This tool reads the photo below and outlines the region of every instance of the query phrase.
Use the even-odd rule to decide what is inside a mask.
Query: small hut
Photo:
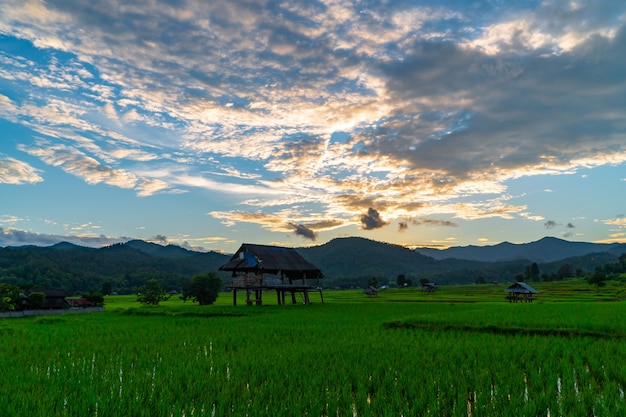
[[[533,302],[536,298],[536,296],[539,292],[535,289],[529,285],[523,282],[516,282],[504,290],[507,294],[506,298],[508,299],[510,303],[515,302]]]
[[[276,290],[279,305],[285,305],[285,294],[290,292],[293,304],[296,304],[296,294],[301,293],[305,304],[310,304],[309,291],[318,291],[323,303],[322,287],[310,285],[311,281],[324,278],[321,270],[310,263],[292,248],[265,245],[249,244],[244,243],[226,264],[222,265],[219,270],[232,272],[232,281],[229,287],[233,292],[233,304],[236,305],[237,299],[237,291],[242,290],[246,291],[246,302],[249,306],[255,303],[262,306],[262,292],[268,290]],[[255,299],[249,298],[253,292]]]
[[[376,287],[372,286],[368,286],[368,287],[364,289],[364,294],[371,297],[376,296],[377,296],[378,291]]]

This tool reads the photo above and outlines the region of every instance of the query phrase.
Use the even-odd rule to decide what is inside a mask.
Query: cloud
[[[301,224],[289,223],[289,227],[290,225],[292,227],[295,234],[303,237],[310,240],[315,241],[317,237],[317,233],[316,233],[311,229]]]
[[[154,242],[161,244],[166,244],[168,243],[168,239],[166,236],[162,235],[156,235],[147,241]]]
[[[398,221],[398,230],[399,232],[403,232],[403,231],[408,229],[408,223],[404,221],[400,221],[399,223]]]
[[[415,225],[425,225],[438,226],[453,227],[457,227],[458,225],[454,222],[445,220],[429,219],[413,219],[412,218],[411,223]]]
[[[141,198],[160,193],[182,193],[193,187],[241,196],[242,203],[266,210],[268,215],[230,216],[229,224],[258,216],[264,228],[295,231],[283,209],[313,202],[319,206],[318,214],[308,217],[303,209],[295,225],[309,225],[318,221],[336,221],[338,225],[352,224],[367,209],[359,221],[364,229],[381,227],[388,220],[445,214],[464,219],[527,216],[526,207],[502,204],[494,195],[505,195],[510,180],[531,176],[571,174],[584,167],[626,163],[623,74],[626,70],[624,5],[613,2],[514,4],[484,2],[472,8],[383,2],[349,3],[326,1],[299,4],[237,1],[179,2],[175,7],[165,1],[140,0],[121,8],[114,0],[95,2],[86,0],[45,2],[9,0],[0,5],[0,32],[32,47],[0,55],[0,78],[8,81],[0,99],[0,117],[48,139],[50,146],[23,144],[20,149],[87,182],[134,190]],[[25,183],[43,180],[44,172],[0,173],[0,181]]]
[[[574,226],[571,222],[569,223],[567,223],[566,227],[569,228],[575,228],[575,224]]]
[[[51,234],[37,233],[11,228],[6,228],[0,227],[0,247],[29,245],[44,246],[50,246],[62,242],[69,242],[80,246],[93,247],[102,247],[117,243],[128,241],[130,239],[126,237],[115,238],[102,235],[92,236],[72,236]]]
[[[547,229],[551,229],[557,226],[557,224],[556,222],[552,220],[549,220],[545,222],[544,225]]]
[[[362,229],[367,230],[371,230],[375,229],[380,228],[388,224],[381,218],[379,212],[372,208],[369,208],[367,214],[361,215],[360,220]]]
[[[39,174],[41,171],[22,161],[12,158],[7,157],[3,158],[0,157],[0,183],[17,185],[27,183],[35,183],[43,181],[43,179]]]

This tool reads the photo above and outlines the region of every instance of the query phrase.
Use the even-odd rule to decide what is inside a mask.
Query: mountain
[[[190,257],[200,252],[191,251],[176,245],[166,245],[166,246],[141,240],[131,240],[124,243],[110,246],[109,248],[119,246],[125,248],[130,248],[138,250],[138,251],[151,256],[164,258],[175,259]]]
[[[81,247],[68,243],[62,243],[47,247],[28,246],[0,248],[0,281],[25,287],[62,288],[71,293],[99,290],[105,282],[110,283],[113,291],[120,293],[133,293],[150,278],[157,278],[167,290],[180,290],[182,282],[196,275],[208,272],[216,272],[229,258],[225,255],[214,252],[203,253],[192,251],[173,245],[163,246],[141,241],[130,241],[122,244],[117,244],[98,249]],[[224,280],[227,274],[221,274]]]
[[[362,276],[387,276],[393,273],[397,274],[410,272],[429,270],[436,267],[437,261],[407,248],[400,246],[357,237],[335,238],[323,245],[305,248],[298,248],[297,251],[309,261],[320,268],[326,276],[339,277]]]
[[[602,253],[607,252],[617,256],[622,253],[626,252],[626,244],[615,243],[611,244],[602,244],[582,242],[573,242],[551,237],[545,237],[537,241],[523,244],[515,244],[506,242],[491,246],[475,246],[453,247],[444,250],[429,248],[418,248],[414,251],[438,260],[453,259],[459,259],[486,262],[498,262],[518,260],[525,260],[533,262],[554,262],[565,258],[582,256],[594,253]]]
[[[413,250],[400,246],[356,237],[334,239],[322,245],[296,249],[303,256],[323,271],[325,278],[319,284],[326,288],[339,287],[344,288],[365,286],[373,278],[380,284],[395,283],[398,276],[403,275],[415,285],[423,278],[442,284],[457,284],[481,281],[509,282],[525,272],[530,263],[537,262],[543,279],[562,279],[577,273],[589,273],[598,266],[616,262],[619,256],[626,251],[626,245],[606,245],[566,241],[554,238],[546,238],[526,244],[504,243],[492,246],[452,248],[435,252],[424,248]],[[199,274],[217,271],[226,285],[231,275],[218,271],[219,267],[227,262],[230,256],[215,252],[197,252],[173,245],[164,246],[139,240],[133,240],[99,249],[81,247],[66,242],[47,247],[29,246],[0,248],[0,281],[25,287],[63,288],[71,293],[99,290],[105,283],[118,293],[133,293],[150,278],[158,279],[166,290],[180,290],[183,282]]]

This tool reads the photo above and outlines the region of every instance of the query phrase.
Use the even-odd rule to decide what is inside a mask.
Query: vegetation
[[[100,293],[95,291],[91,291],[93,292],[86,293],[82,295],[83,298],[90,302],[95,306],[100,307],[104,305],[104,296]]]
[[[162,301],[166,301],[169,297],[168,293],[162,287],[158,280],[154,279],[150,279],[146,284],[139,288],[138,296],[137,297],[137,301],[142,304],[154,305],[158,305]]]
[[[621,301],[624,284],[615,280],[607,282],[600,295],[582,279],[532,284],[541,292],[539,300],[531,304],[510,304],[504,300],[503,285],[491,284],[441,287],[436,294],[423,294],[418,287],[381,291],[378,298],[365,297],[361,291],[325,291],[323,304],[316,298],[311,305],[231,306],[231,297],[219,297],[212,306],[200,309],[173,297],[157,306],[142,306],[131,296],[106,297],[107,312],[0,320],[0,366],[4,372],[0,387],[3,397],[3,416],[81,415],[190,416],[390,415],[485,416],[522,415],[612,416],[625,414],[626,369],[615,365],[626,353],[626,324],[623,320],[626,304]]]
[[[41,309],[44,307],[45,303],[46,297],[45,293],[36,291],[32,292],[30,292],[27,297],[28,308],[31,309],[38,310],[36,309]]]
[[[228,259],[228,255],[212,252],[206,253],[192,252],[176,246],[164,246],[138,241],[131,241],[99,249],[85,248],[65,243],[45,248],[32,246],[0,248],[0,282],[19,286],[25,290],[36,288],[61,288],[73,295],[96,291],[102,294],[136,294],[140,286],[150,279],[157,279],[166,291],[182,291],[184,285],[194,276],[219,269]],[[617,253],[598,253],[564,259],[554,262],[538,264],[523,260],[500,262],[485,262],[449,259],[439,261],[403,247],[359,238],[341,238],[320,246],[297,249],[303,256],[323,271],[326,278],[316,284],[329,288],[364,288],[374,278],[378,285],[414,286],[424,278],[439,285],[481,282],[510,282],[519,276],[525,280],[536,281],[539,273],[541,281],[558,281],[574,276],[582,277],[600,267],[623,268],[624,261],[619,261]],[[229,284],[230,275],[216,272],[224,284]],[[404,277],[399,285],[397,277]],[[606,274],[616,273],[605,269]]]
[[[209,305],[214,303],[217,298],[221,285],[221,279],[214,273],[208,273],[206,274],[198,275],[185,285],[183,289],[182,300],[185,301],[190,298],[193,302],[197,302],[201,305]]]
[[[20,295],[22,291],[20,287],[13,285],[5,283],[0,283],[0,312],[13,311],[19,306],[21,299]]]

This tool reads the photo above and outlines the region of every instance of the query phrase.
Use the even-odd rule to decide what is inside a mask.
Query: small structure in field
[[[67,298],[66,300],[70,307],[74,309],[94,307],[94,304],[89,300],[83,297],[79,298]]]
[[[23,309],[27,309],[31,308],[28,303],[28,296],[32,293],[38,292],[45,294],[45,300],[43,306],[41,306],[41,309],[64,309],[70,307],[66,299],[67,295],[66,291],[62,289],[32,289],[27,291],[23,295],[22,305]]]
[[[373,296],[377,296],[378,290],[373,286],[368,286],[368,287],[364,289],[364,293],[368,296],[372,297]]]
[[[422,284],[422,292],[425,292],[432,293],[436,291],[438,287],[436,283],[432,282],[425,282],[423,283]]]
[[[506,298],[508,299],[510,303],[515,302],[533,302],[536,298],[536,296],[539,292],[535,289],[529,285],[523,282],[516,282],[504,290],[507,294]]]
[[[322,271],[310,263],[298,253],[295,249],[275,246],[251,244],[244,243],[226,264],[222,265],[219,270],[232,272],[232,281],[229,287],[233,292],[233,304],[236,305],[237,299],[237,291],[241,290],[246,291],[246,301],[247,305],[257,304],[262,306],[262,293],[266,290],[275,290],[279,305],[285,305],[285,293],[291,293],[292,304],[296,304],[296,293],[302,293],[305,304],[310,304],[309,292],[318,290],[323,304],[323,296],[321,287],[310,285],[311,280],[318,280],[323,278]],[[253,292],[255,299],[249,298]]]

